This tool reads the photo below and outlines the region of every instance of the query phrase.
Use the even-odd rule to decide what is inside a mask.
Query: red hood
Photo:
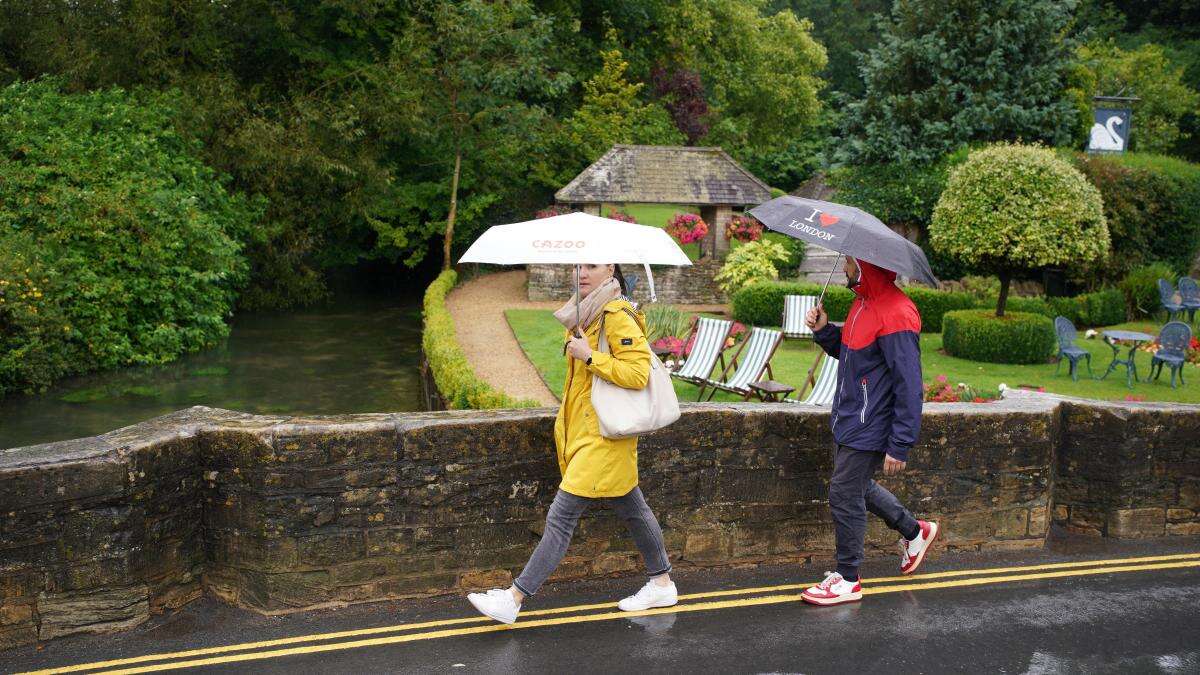
[[[867,299],[879,298],[898,290],[894,283],[897,275],[895,272],[878,267],[868,262],[856,259],[860,272],[860,282],[852,288],[857,294]]]

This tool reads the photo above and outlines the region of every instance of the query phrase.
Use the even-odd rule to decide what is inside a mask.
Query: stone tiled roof
[[[770,189],[766,184],[739,165],[719,147],[699,147],[616,145],[555,194],[560,203],[671,203],[701,205],[737,205],[758,204],[770,199]]]

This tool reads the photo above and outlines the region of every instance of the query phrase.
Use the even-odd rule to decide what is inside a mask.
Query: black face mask
[[[862,277],[862,271],[860,267],[858,270],[857,278],[852,279],[848,277],[846,284],[847,288],[852,290],[861,283]]]

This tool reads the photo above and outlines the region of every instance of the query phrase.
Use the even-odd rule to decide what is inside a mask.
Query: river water
[[[0,401],[0,449],[95,435],[187,407],[201,405],[254,413],[305,414],[412,411],[422,408],[418,370],[421,335],[420,298],[355,297],[335,300],[327,306],[279,313],[242,314],[234,318],[230,337],[219,347],[184,357],[166,366],[130,368],[69,378],[39,396],[11,396]]]

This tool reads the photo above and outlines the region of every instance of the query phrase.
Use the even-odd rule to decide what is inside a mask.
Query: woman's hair
[[[625,277],[624,277],[619,264],[614,264],[614,277],[618,282],[621,288],[622,295],[629,297],[629,291]]]

